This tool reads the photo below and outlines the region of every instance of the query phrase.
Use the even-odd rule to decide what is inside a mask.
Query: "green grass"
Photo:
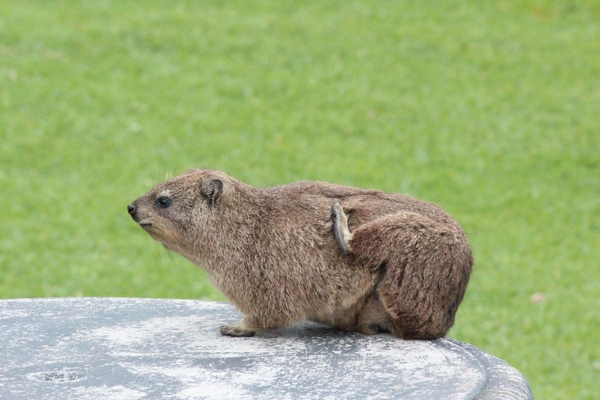
[[[467,230],[475,252],[476,268],[451,335],[508,361],[526,376],[537,399],[593,399],[600,393],[600,8],[598,1],[328,1],[320,2],[228,1],[0,1],[0,298],[59,296],[126,296],[224,299],[210,285],[204,273],[177,256],[170,257],[128,218],[126,205],[157,182],[191,167],[217,168],[258,187],[306,179],[314,179],[401,192],[436,202],[455,216]],[[530,302],[531,295],[540,292],[547,296],[544,302]]]

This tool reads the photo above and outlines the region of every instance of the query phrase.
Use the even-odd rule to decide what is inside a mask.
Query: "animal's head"
[[[167,248],[186,256],[197,254],[199,249],[194,248],[197,244],[199,235],[203,232],[210,236],[210,231],[218,222],[217,211],[223,201],[227,196],[232,179],[222,172],[209,170],[200,170],[192,169],[181,175],[157,185],[148,192],[128,205],[128,212],[135,221],[154,239],[160,242]]]

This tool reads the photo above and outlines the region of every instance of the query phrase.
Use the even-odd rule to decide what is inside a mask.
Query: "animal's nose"
[[[134,215],[136,211],[136,206],[134,201],[133,203],[129,204],[127,208],[129,214],[133,216]]]

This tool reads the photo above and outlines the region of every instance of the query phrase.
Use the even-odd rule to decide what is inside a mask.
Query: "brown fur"
[[[207,271],[213,282],[245,316],[240,325],[221,327],[223,335],[250,336],[256,331],[281,327],[306,319],[330,325],[341,329],[369,334],[386,331],[406,339],[431,339],[443,337],[453,324],[456,311],[464,295],[473,264],[472,253],[464,231],[450,216],[435,205],[406,196],[318,182],[304,181],[277,187],[259,189],[240,182],[222,172],[210,170],[190,170],[184,174],[162,183],[128,206],[130,214],[153,238]],[[167,197],[171,204],[162,208],[156,201]]]

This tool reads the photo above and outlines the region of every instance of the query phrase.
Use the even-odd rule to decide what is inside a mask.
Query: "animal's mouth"
[[[148,221],[143,220],[137,223],[139,224],[139,225],[144,228],[148,227],[152,227],[153,225],[152,223]]]

